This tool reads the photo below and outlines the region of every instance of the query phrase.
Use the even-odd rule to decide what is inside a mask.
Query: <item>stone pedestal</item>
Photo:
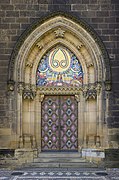
[[[24,163],[33,162],[34,157],[38,156],[37,155],[37,150],[35,149],[27,149],[23,148],[25,149],[16,149],[15,152],[15,156],[18,160],[20,164]]]

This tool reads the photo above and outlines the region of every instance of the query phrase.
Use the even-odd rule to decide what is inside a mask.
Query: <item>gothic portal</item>
[[[24,38],[17,52],[13,54],[10,65],[9,78],[9,87],[15,86],[11,90],[10,98],[15,101],[14,115],[14,121],[16,121],[16,129],[12,138],[11,145],[12,148],[26,148],[37,149],[38,153],[45,151],[79,151],[83,148],[104,148],[108,147],[108,141],[106,119],[108,115],[108,99],[106,97],[110,88],[109,84],[110,80],[110,72],[108,56],[104,46],[100,39],[90,27],[81,20],[79,21],[72,17],[66,16],[59,13],[49,17],[43,21],[39,22],[33,27],[32,27],[27,35],[22,38]]]

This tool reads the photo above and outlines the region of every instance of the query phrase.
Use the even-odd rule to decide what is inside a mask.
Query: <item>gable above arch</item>
[[[56,13],[49,16],[41,21],[39,21],[33,25],[27,30],[25,32],[16,45],[13,51],[10,62],[9,71],[9,80],[12,80],[16,82],[21,82],[33,84],[35,85],[36,81],[36,73],[38,65],[41,60],[43,56],[47,52],[52,48],[58,45],[64,46],[74,53],[80,61],[84,74],[84,84],[99,82],[110,81],[111,79],[110,72],[110,68],[108,55],[104,45],[93,29],[83,21],[81,19],[79,20],[71,16],[64,14],[60,13]]]

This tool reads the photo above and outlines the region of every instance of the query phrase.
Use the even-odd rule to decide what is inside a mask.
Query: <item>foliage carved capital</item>
[[[84,96],[86,100],[91,99],[96,99],[97,98],[97,94],[98,96],[101,90],[101,84],[99,83],[95,84],[89,84],[89,87],[88,85],[84,86],[83,92],[83,96]]]

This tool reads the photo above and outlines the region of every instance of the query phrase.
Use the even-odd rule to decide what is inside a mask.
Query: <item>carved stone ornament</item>
[[[97,95],[97,94],[96,90],[88,90],[86,94],[86,98],[85,96],[86,100],[89,99],[96,99]]]
[[[26,63],[26,66],[32,68],[33,67],[33,63],[29,61]]]
[[[97,83],[97,85],[92,85],[89,87],[85,86],[83,90],[83,96],[84,96],[86,100],[91,99],[96,99],[97,95],[97,93],[99,93],[101,88],[101,85],[100,87]],[[99,92],[97,92],[97,91],[98,91]]]
[[[36,95],[36,90],[35,86],[31,86],[30,84],[26,84],[23,91],[23,99],[26,99],[33,100]]]
[[[106,91],[110,91],[111,89],[111,82],[110,81],[106,81],[105,84],[105,89]]]
[[[44,95],[39,95],[39,102],[42,102],[44,98]]]
[[[42,50],[43,46],[39,41],[36,45],[39,49],[40,50]]]
[[[77,46],[78,51],[79,50],[85,45],[81,44]]]
[[[75,95],[75,98],[77,102],[80,102],[80,95]]]
[[[60,28],[58,28],[58,29],[54,31],[55,35],[56,38],[61,37],[59,38],[64,38],[64,35],[65,31]]]
[[[13,80],[9,80],[8,83],[8,91],[14,91],[14,87],[15,83]]]
[[[24,90],[23,93],[23,99],[26,99],[33,100],[36,95],[36,93],[31,90],[30,91]]]

